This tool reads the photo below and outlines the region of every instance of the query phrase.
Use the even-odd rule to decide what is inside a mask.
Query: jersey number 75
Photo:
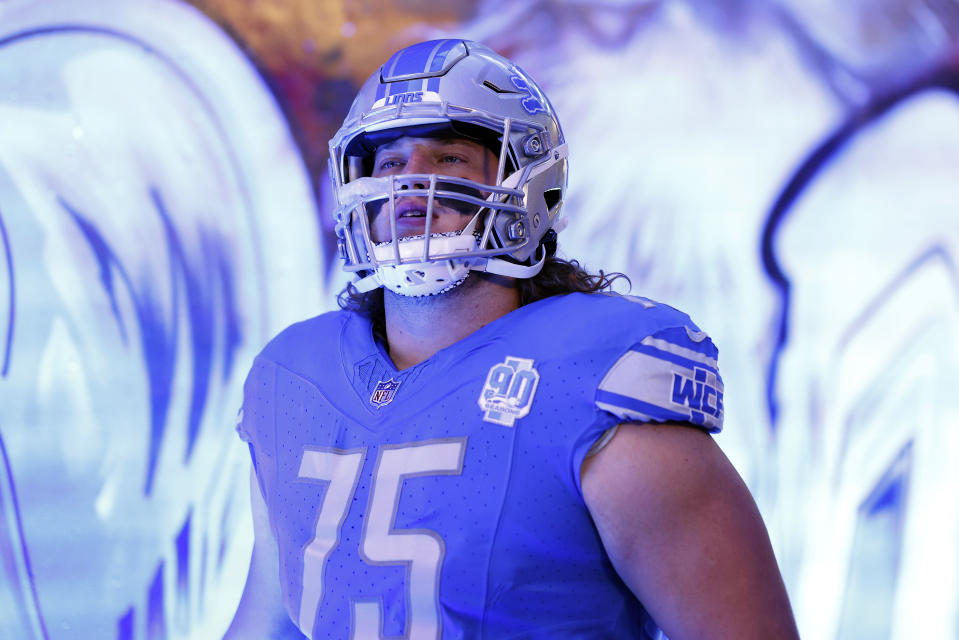
[[[427,529],[395,529],[394,524],[403,480],[411,477],[433,475],[460,475],[467,441],[463,438],[381,446],[372,473],[372,481],[358,553],[364,562],[374,565],[408,565],[406,592],[406,628],[402,637],[414,640],[439,638],[441,634],[439,607],[439,587],[440,571],[445,554],[445,543],[437,532]],[[300,480],[329,482],[316,522],[314,538],[304,547],[303,568],[303,586],[297,623],[302,631],[311,634],[324,592],[324,572],[327,560],[340,541],[340,531],[353,499],[367,450],[310,449],[304,450],[298,474]],[[382,625],[379,601],[355,601],[351,603],[353,626],[350,637],[357,639],[379,639]]]

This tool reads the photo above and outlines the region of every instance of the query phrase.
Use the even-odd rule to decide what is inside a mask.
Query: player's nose
[[[437,173],[436,168],[433,163],[431,155],[424,149],[416,146],[410,153],[408,157],[405,169],[405,173],[410,174],[428,174]],[[425,189],[429,187],[429,180],[424,178],[413,178],[401,181],[400,189]]]
[[[398,190],[421,189],[426,189],[430,186],[427,180],[416,178],[418,179],[402,179],[398,181]]]

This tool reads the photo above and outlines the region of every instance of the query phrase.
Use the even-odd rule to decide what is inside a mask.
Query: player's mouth
[[[427,214],[427,202],[418,198],[400,198],[395,205],[395,216],[397,220],[408,220],[411,222],[418,220],[425,221]],[[438,217],[447,213],[454,213],[462,215],[472,215],[476,211],[461,211],[456,207],[457,201],[436,199],[433,203],[432,212],[433,222],[436,222]],[[470,206],[470,208],[475,209],[475,207]]]
[[[396,238],[408,238],[423,235],[427,230],[427,223],[429,223],[431,235],[460,229],[465,222],[464,213],[435,198],[431,210],[426,199],[418,197],[403,196],[396,199],[393,211]],[[378,233],[374,231],[374,240],[378,242],[388,241],[391,235],[388,219],[389,202],[383,204],[380,212],[386,219],[380,223]],[[448,200],[452,205],[456,201]]]
[[[395,220],[395,232],[398,238],[414,236],[425,232],[427,223],[427,202],[418,202],[417,199],[403,198],[396,201],[393,213]],[[438,212],[435,206],[432,212],[432,224],[437,224]],[[388,204],[386,204],[383,213],[388,215]],[[391,233],[387,227],[384,232],[387,236]]]
[[[427,217],[427,208],[426,203],[414,201],[404,201],[402,200],[396,203],[394,214],[398,225],[404,229],[417,229],[421,230],[425,228]],[[436,223],[437,213],[434,206],[432,222]]]
[[[426,218],[426,209],[410,208],[406,208],[405,210],[401,208],[397,213],[397,219],[412,218]]]

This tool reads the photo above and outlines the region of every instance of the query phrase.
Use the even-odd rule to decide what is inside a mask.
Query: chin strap
[[[360,293],[366,293],[375,289],[381,286],[381,284],[376,276],[375,272],[350,283]]]
[[[498,258],[490,258],[484,261],[478,261],[478,264],[471,266],[471,270],[479,271],[521,279],[527,279],[536,276],[541,270],[547,258],[547,251],[542,245],[538,248],[541,255],[538,261],[531,265],[523,265],[511,262]]]

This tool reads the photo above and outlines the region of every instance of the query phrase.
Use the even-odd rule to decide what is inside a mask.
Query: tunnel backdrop
[[[249,456],[233,430],[245,373],[264,341],[289,323],[329,310],[346,280],[335,262],[325,148],[362,80],[397,48],[425,38],[462,37],[486,42],[539,79],[560,115],[570,147],[570,187],[560,254],[631,276],[632,291],[687,311],[718,343],[726,388],[726,430],[716,439],[746,480],[766,520],[804,639],[959,639],[959,391],[959,44],[959,4],[932,0],[723,0],[463,0],[273,1],[179,0],[3,0],[0,4],[0,638],[205,639],[220,637],[231,620],[247,573],[252,545],[248,490]]]

